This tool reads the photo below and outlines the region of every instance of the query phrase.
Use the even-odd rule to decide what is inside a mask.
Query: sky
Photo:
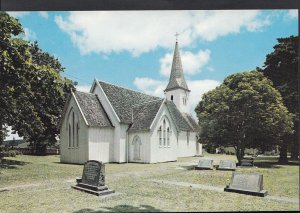
[[[88,92],[95,78],[96,79],[152,95],[164,97],[163,91],[166,87],[169,77],[176,38],[174,34],[179,33],[178,39],[183,68],[186,81],[190,90],[190,112],[195,116],[194,109],[204,93],[215,88],[229,75],[234,73],[253,70],[264,65],[266,55],[272,52],[278,38],[298,35],[298,10],[212,10],[208,11],[202,10],[188,11],[112,11],[48,12],[42,11],[38,12],[9,12],[9,14],[19,19],[25,31],[23,38],[32,41],[37,41],[41,49],[57,57],[65,69],[63,76],[78,82],[77,90]]]

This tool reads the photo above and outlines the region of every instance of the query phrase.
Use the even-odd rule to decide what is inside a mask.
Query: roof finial
[[[179,34],[177,31],[175,35],[176,39],[176,42],[178,42],[178,38]]]

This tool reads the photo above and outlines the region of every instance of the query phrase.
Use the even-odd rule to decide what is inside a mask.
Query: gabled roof
[[[199,131],[200,129],[199,125],[197,123],[193,117],[189,114],[185,113],[182,113],[183,116],[191,128],[195,131]]]
[[[183,115],[178,109],[174,103],[172,101],[166,100],[166,102],[165,102],[170,112],[171,116],[179,130],[186,131],[193,131],[193,129],[188,123],[183,116]]]
[[[78,91],[74,91],[74,95],[82,111],[83,115],[87,121],[88,125],[91,126],[111,127],[113,126],[108,116],[98,98],[97,95],[91,93],[87,93]]]
[[[139,105],[141,106],[133,107],[133,122],[130,128],[131,131],[135,130],[149,130],[152,123],[155,118],[155,117],[158,112],[161,105],[163,101],[162,99],[158,100],[157,100],[150,102]]]
[[[149,95],[139,92],[128,89],[111,84],[102,81],[98,81],[104,92],[119,118],[121,123],[131,124],[132,122],[132,110],[133,108],[138,106],[139,105],[143,105],[148,102],[158,101],[162,101],[162,99],[161,98]],[[149,113],[148,117],[152,117]]]
[[[183,89],[187,91],[190,91],[187,85],[183,74],[183,70],[182,66],[181,59],[178,46],[178,42],[176,40],[175,48],[172,65],[170,77],[169,82],[165,90],[164,90],[165,92],[171,90],[179,88]]]

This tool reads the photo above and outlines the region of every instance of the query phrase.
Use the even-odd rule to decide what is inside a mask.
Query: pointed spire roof
[[[182,66],[181,59],[179,51],[178,42],[176,38],[176,40],[175,49],[173,59],[170,77],[169,82],[164,92],[175,89],[180,88],[185,90],[190,91],[187,85],[183,74],[183,70]]]

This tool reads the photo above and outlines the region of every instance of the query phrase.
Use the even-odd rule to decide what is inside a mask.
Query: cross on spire
[[[178,34],[177,31],[175,35],[176,39],[176,43],[178,40],[179,32]]]

